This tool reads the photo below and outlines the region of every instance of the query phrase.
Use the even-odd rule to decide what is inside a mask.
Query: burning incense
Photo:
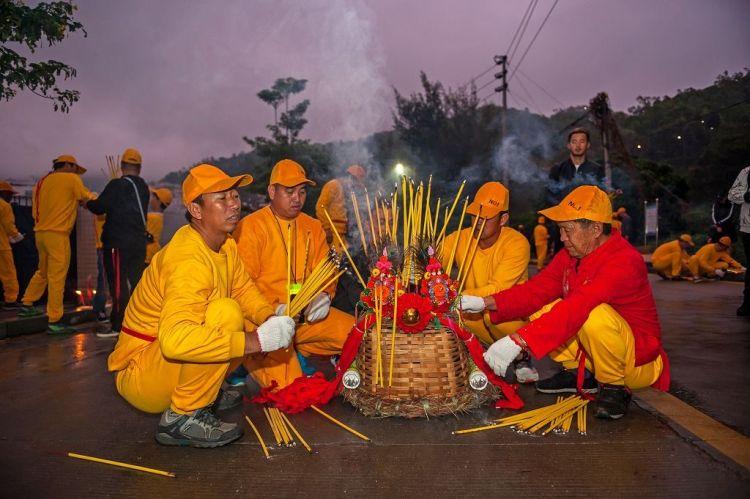
[[[358,203],[356,195],[353,191],[351,194],[351,198],[355,213],[356,220],[361,241],[361,242],[365,256],[367,256],[367,246],[360,215]]]

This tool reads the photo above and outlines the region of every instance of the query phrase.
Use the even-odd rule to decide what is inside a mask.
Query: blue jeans
[[[98,271],[95,296],[93,300],[93,310],[96,315],[105,314],[107,289],[106,275],[103,263],[103,250],[99,247],[97,250],[97,271]]]

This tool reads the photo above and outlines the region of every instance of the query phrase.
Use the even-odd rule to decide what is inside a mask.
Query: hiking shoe
[[[539,375],[537,369],[533,366],[529,355],[525,354],[521,360],[514,362],[516,379],[518,383],[525,384],[533,383],[539,381]]]
[[[76,328],[63,324],[56,323],[48,324],[47,330],[47,334],[53,335],[68,334],[76,333],[77,332]]]
[[[596,418],[614,420],[622,418],[627,413],[628,407],[632,397],[630,390],[626,386],[604,384],[600,384],[595,407],[594,414]]]
[[[100,338],[114,338],[119,337],[120,332],[109,329],[108,330],[100,331],[96,332],[96,336]]]
[[[246,379],[248,374],[248,370],[241,364],[227,377],[226,382],[230,387],[238,387],[246,385]]]
[[[16,301],[17,302],[4,302],[2,308],[5,310],[20,310],[23,306],[21,303]]]
[[[97,316],[96,321],[101,324],[109,323],[110,321],[108,315],[104,312],[100,313],[98,313]]]
[[[20,309],[17,313],[18,317],[24,318],[35,317],[43,315],[43,311],[39,308],[32,306],[22,305]]]
[[[565,369],[551,377],[537,382],[536,386],[537,392],[553,394],[560,393],[577,393],[577,369]],[[582,391],[586,393],[596,393],[598,390],[598,385],[591,372],[586,369],[585,373]]]
[[[230,443],[242,437],[244,431],[237,424],[224,422],[218,419],[208,406],[195,411],[192,415],[180,414],[168,409],[162,414],[155,437],[157,442],[163,445],[176,446],[186,446],[202,448],[210,448],[219,447]]]
[[[221,389],[217,398],[213,405],[216,410],[224,410],[232,408],[237,406],[241,404],[243,396],[243,394],[238,391],[234,390],[225,390]]]
[[[302,371],[304,375],[309,376],[313,375],[317,370],[313,365],[311,365],[307,358],[297,350],[297,356]]]

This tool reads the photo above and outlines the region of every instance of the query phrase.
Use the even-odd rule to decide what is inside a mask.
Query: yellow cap
[[[621,206],[616,211],[617,214],[619,215],[625,213],[626,213],[626,208]]]
[[[11,184],[5,181],[0,180],[0,191],[4,191],[9,192],[16,194],[17,192],[11,185]]]
[[[580,219],[584,219],[597,222],[608,223],[612,223],[612,209],[611,202],[608,196],[604,191],[593,185],[584,185],[575,189],[566,196],[558,205],[539,211],[539,213],[556,222],[570,221]]]
[[[238,187],[242,187],[248,185],[253,182],[253,177],[247,174],[231,177],[215,166],[207,164],[201,164],[192,168],[183,182],[182,187],[182,199],[185,206],[196,199],[201,195],[205,193],[219,192]]]
[[[142,158],[141,154],[137,149],[131,148],[127,148],[122,154],[121,158],[121,162],[134,165],[142,165]]]
[[[307,178],[304,168],[298,163],[290,159],[282,159],[274,165],[270,176],[269,185],[278,184],[287,187],[293,187],[303,183],[306,183],[310,185],[316,185],[315,182]]]
[[[482,208],[481,214],[483,218],[493,218],[503,211],[507,211],[509,207],[509,190],[499,182],[487,182],[479,188],[473,200],[467,208],[466,213],[475,216],[479,214],[480,204]]]
[[[539,218],[538,216],[538,224],[544,224],[546,222],[546,218],[544,216],[540,216]]]
[[[169,206],[173,200],[173,194],[169,189],[165,188],[159,188],[155,189],[150,189],[161,203],[167,206]]]
[[[718,242],[723,245],[727,247],[731,247],[732,243],[732,242],[731,238],[727,236],[724,236],[720,238]]]
[[[74,164],[77,168],[76,173],[80,175],[86,172],[87,170],[77,162],[76,158],[72,155],[64,155],[57,156],[53,161],[53,165],[59,163],[69,163]]]
[[[695,246],[695,244],[692,239],[692,237],[688,234],[681,234],[679,238],[680,241],[686,242],[691,246]]]
[[[351,175],[361,181],[365,179],[367,174],[365,168],[359,165],[355,164],[348,167],[346,171]]]

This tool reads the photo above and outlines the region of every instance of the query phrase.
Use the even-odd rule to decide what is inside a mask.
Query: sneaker
[[[119,336],[120,332],[110,329],[102,331],[100,331],[96,332],[96,336],[100,338],[114,338]]]
[[[226,410],[240,405],[244,396],[241,392],[234,390],[225,390],[221,389],[213,406],[217,410]]]
[[[551,377],[537,382],[536,386],[537,392],[553,394],[560,393],[577,393],[577,369],[565,369]],[[582,391],[586,393],[596,393],[598,390],[598,385],[591,372],[586,370],[583,384]]]
[[[596,404],[594,412],[595,417],[602,419],[616,420],[621,418],[627,413],[628,407],[632,397],[630,390],[624,386],[604,384],[600,384],[600,389],[596,399]]]
[[[17,314],[18,316],[22,318],[35,317],[43,315],[43,311],[39,308],[32,305],[28,306],[23,304]]]
[[[196,410],[192,415],[179,414],[168,409],[162,414],[155,437],[157,442],[163,445],[178,446],[186,446],[204,448],[210,448],[219,447],[230,443],[242,437],[244,431],[237,424],[224,422],[218,419],[208,407]]]
[[[68,334],[76,333],[77,332],[76,328],[64,324],[56,323],[49,323],[47,329],[47,334],[53,335]]]
[[[531,363],[530,359],[525,358],[515,362],[515,375],[518,383],[525,384],[533,383],[539,381],[539,375],[537,370]]]
[[[226,380],[227,384],[232,387],[240,387],[246,385],[246,380],[248,372],[244,365],[240,364],[240,366],[230,373]]]
[[[104,312],[97,314],[96,321],[100,324],[105,324],[110,322],[109,316]]]
[[[14,301],[16,302],[4,302],[2,308],[5,310],[20,310],[23,306],[20,302]]]
[[[301,353],[297,350],[297,356],[302,371],[304,375],[309,376],[313,375],[317,370],[314,366],[312,366],[306,357]]]

